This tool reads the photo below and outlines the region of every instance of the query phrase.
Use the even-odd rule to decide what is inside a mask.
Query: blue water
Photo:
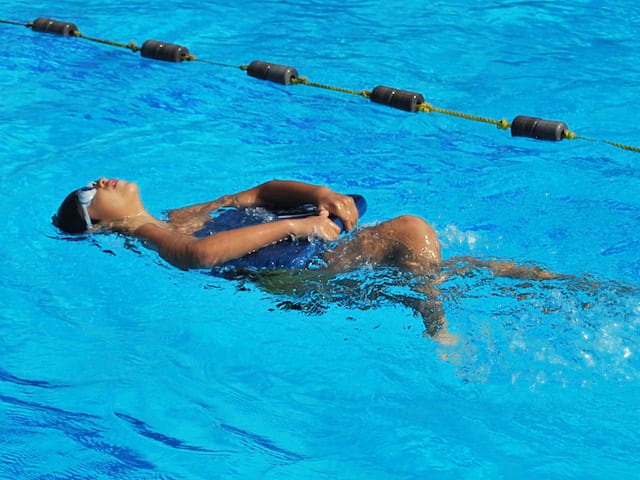
[[[197,57],[238,66],[258,59],[291,65],[313,81],[361,91],[382,84],[419,91],[435,106],[498,119],[524,114],[565,121],[576,134],[596,139],[547,143],[513,137],[493,126],[436,113],[409,114],[373,104],[360,97],[302,86],[285,87],[255,80],[240,70],[195,62],[175,64],[145,60],[130,51],[0,23],[1,146],[4,214],[0,247],[0,477],[9,479],[416,478],[635,478],[640,472],[640,341],[640,155],[604,144],[604,139],[640,147],[636,118],[640,105],[637,26],[640,16],[638,2],[499,1],[486,6],[462,1],[173,2],[170,6],[145,2],[15,1],[1,7],[0,18],[25,22],[44,16],[73,21],[85,35],[125,42],[154,38],[186,45]],[[492,278],[486,272],[447,280],[441,293],[451,330],[462,340],[450,350],[422,337],[422,322],[398,303],[367,301],[368,290],[396,293],[392,274],[361,277],[362,300],[325,302],[312,292],[293,297],[271,293],[252,284],[174,269],[138,244],[112,235],[69,242],[52,227],[49,219],[67,192],[99,176],[136,180],[151,213],[214,198],[272,178],[294,178],[364,195],[368,202],[367,222],[376,222],[405,212],[425,216],[441,237],[444,256],[469,255],[528,261],[578,278],[569,282],[532,283]]]

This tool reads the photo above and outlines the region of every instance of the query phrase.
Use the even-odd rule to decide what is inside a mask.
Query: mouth
[[[108,185],[112,188],[116,188],[117,184],[118,184],[118,180],[114,179],[110,179],[108,182]]]

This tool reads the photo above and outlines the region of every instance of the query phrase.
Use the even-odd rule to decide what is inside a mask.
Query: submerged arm
[[[227,207],[238,207],[233,195],[225,195],[215,200],[192,205],[176,209],[168,210],[168,216],[171,222],[183,222],[188,221],[196,217],[206,217],[208,220],[208,214],[220,208]]]

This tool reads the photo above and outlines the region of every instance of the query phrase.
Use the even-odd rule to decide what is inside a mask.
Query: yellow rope
[[[640,148],[632,146],[614,142],[611,141],[603,140],[603,143],[607,144],[614,147],[629,151],[640,153]]]
[[[190,55],[186,57],[185,56],[184,60],[189,61],[194,61],[211,65],[225,67],[233,68],[237,68],[242,70],[246,70],[248,68],[242,68],[245,66],[240,66],[223,63],[197,58],[193,55]]]
[[[593,138],[582,136],[577,135],[573,132],[566,129],[563,133],[563,137],[570,140],[578,139],[581,140],[595,142],[600,141],[606,144],[623,150],[640,153],[640,148],[638,147],[623,144],[606,140],[600,140]]]
[[[26,23],[17,22],[8,20],[4,20],[0,19],[0,23],[2,23],[12,25],[29,27],[33,24],[31,22],[24,24]]]
[[[590,141],[594,142],[599,140],[593,138],[582,136],[580,136],[569,130],[564,130],[563,133],[563,138],[570,140],[579,140]]]
[[[419,111],[427,113],[435,112],[448,115],[475,121],[496,125],[497,128],[502,129],[508,129],[511,125],[506,119],[498,120],[488,118],[456,111],[436,107],[426,102],[419,105]]]
[[[360,91],[327,85],[314,82],[310,82],[306,77],[291,77],[291,84],[299,84],[328,90],[338,92],[359,96],[366,98],[370,98],[370,93],[368,90],[364,90]]]
[[[129,49],[134,53],[139,51],[141,49],[133,41],[126,44],[109,40],[101,39],[93,37],[85,36],[80,31],[76,31],[72,34],[79,38],[89,41],[104,44],[121,48]]]
[[[427,113],[435,112],[474,121],[486,123],[495,125],[497,128],[506,130],[512,126],[505,118],[498,120],[436,107],[426,102],[418,106],[419,111]],[[294,77],[290,79],[292,84],[300,84],[309,86],[363,97],[369,99],[371,95],[371,91],[365,90],[361,91],[343,88],[309,81],[306,77]],[[601,140],[577,135],[573,132],[569,130],[565,130],[562,137],[571,140],[578,139],[588,141],[600,141],[608,145],[628,151],[640,153],[640,147],[636,147],[606,140]],[[141,50],[134,41],[126,44],[109,40],[86,36],[76,30],[71,34],[77,37],[89,41],[131,50],[133,52],[137,52]],[[248,71],[248,65],[243,65],[237,66],[218,62],[200,59],[196,58],[194,54],[185,54],[182,59],[184,61],[196,61],[212,65],[225,67],[238,68],[244,71]],[[0,23],[19,26],[33,27],[33,22],[24,23],[8,20],[0,19]]]

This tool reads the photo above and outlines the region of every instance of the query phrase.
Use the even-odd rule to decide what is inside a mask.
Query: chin
[[[120,180],[119,183],[123,183],[122,188],[123,188],[129,191],[138,191],[139,189],[138,184],[134,182],[124,181],[126,180]]]

